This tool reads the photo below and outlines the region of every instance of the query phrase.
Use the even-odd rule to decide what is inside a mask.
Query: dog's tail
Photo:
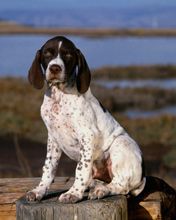
[[[139,186],[139,189],[142,188],[143,184],[145,184],[144,189],[140,192],[142,193],[138,194],[139,193],[138,189],[134,189],[131,194],[133,195],[131,196],[129,198],[129,202],[133,202],[138,203],[141,201],[149,200],[153,200],[157,199],[161,201],[162,209],[162,216],[164,216],[164,219],[175,220],[176,220],[176,190],[174,189],[163,180],[159,178],[151,176],[146,176],[145,179],[145,183],[141,184],[141,186]],[[136,196],[132,196],[134,195],[138,195]]]
[[[143,177],[142,182],[141,180],[140,184],[137,185],[134,189],[130,191],[130,194],[134,196],[138,196],[144,189],[146,184],[146,177]]]

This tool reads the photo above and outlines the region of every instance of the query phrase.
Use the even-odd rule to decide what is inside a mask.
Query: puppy
[[[48,132],[47,153],[45,163],[43,167],[43,174],[40,182],[38,186],[26,194],[28,201],[41,200],[46,193],[54,179],[58,163],[63,151],[70,158],[78,162],[75,173],[75,180],[73,186],[59,197],[60,202],[67,203],[74,203],[82,199],[85,190],[89,187],[91,187],[88,198],[91,199],[99,199],[108,195],[129,194],[138,195],[143,189],[145,185],[146,179],[143,175],[141,150],[137,144],[126,132],[107,110],[106,111],[91,92],[90,86],[91,76],[89,68],[83,55],[70,40],[62,36],[57,36],[47,41],[37,52],[34,60],[29,71],[29,81],[35,88],[40,89],[44,86],[46,80],[47,87],[41,109],[41,116],[47,128]]]

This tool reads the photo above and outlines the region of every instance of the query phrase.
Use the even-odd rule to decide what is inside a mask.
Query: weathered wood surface
[[[40,178],[3,178],[5,179],[0,179],[0,204],[6,204],[13,203],[22,196],[24,195],[24,193],[38,185]],[[61,189],[65,190],[69,188],[73,184],[74,178],[64,177],[57,177],[56,176],[55,181],[51,186],[51,190],[56,190]]]
[[[137,220],[144,219],[149,220],[153,219],[158,220],[158,219],[169,220],[176,220],[176,191],[163,180],[159,178],[150,176],[146,176],[146,184],[144,190],[136,197],[131,197],[128,201],[128,205],[129,209],[128,210],[131,220]],[[133,209],[136,209],[135,215],[131,215],[134,213]]]
[[[139,203],[132,203],[128,204],[128,219],[131,220],[164,220],[162,217],[161,202],[161,201],[156,199],[154,200],[149,200],[143,201]]]
[[[15,220],[16,218],[16,204],[0,204],[0,220]]]
[[[78,203],[74,204],[63,204],[59,202],[57,196],[54,198],[45,200],[39,203],[27,203],[25,199],[20,199],[17,203],[17,220],[67,220],[95,220],[93,219],[100,220],[127,220],[127,200],[125,196],[120,195],[118,196],[109,197],[104,199],[91,201],[86,199]]]
[[[15,220],[16,218],[16,206],[15,202],[21,197],[24,196],[25,192],[26,192],[34,187],[39,183],[40,179],[41,178],[2,178],[4,179],[0,179],[0,220]],[[51,187],[51,190],[56,190],[61,189],[65,190],[69,188],[73,183],[74,179],[73,178],[63,177],[57,177]]]
[[[36,186],[39,182],[41,178],[13,178],[9,179],[3,178],[5,179],[0,179],[0,220],[16,220],[16,207],[15,203],[20,197],[24,196],[25,192],[31,189]],[[132,220],[143,219],[149,220],[164,219],[162,211],[165,209],[170,209],[170,207],[174,202],[172,197],[166,198],[164,194],[158,193],[151,194],[143,200],[138,203],[131,202],[130,200],[128,203],[128,219]],[[73,184],[74,178],[62,177],[57,177],[51,187],[51,191],[57,191],[60,189],[66,190]],[[164,205],[164,201],[166,201],[165,203]]]

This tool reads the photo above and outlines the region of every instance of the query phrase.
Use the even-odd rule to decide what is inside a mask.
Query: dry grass
[[[176,78],[176,66],[168,65],[162,66],[164,65],[154,65],[150,66],[148,65],[146,66],[135,66],[115,67],[104,67],[97,69],[93,70],[93,78],[95,79],[99,78],[104,79],[161,79],[172,78]]]
[[[14,143],[16,154],[17,159],[20,166],[22,175],[25,176],[31,177],[33,176],[32,173],[31,168],[28,161],[23,152],[20,146],[18,137],[15,133],[13,140],[14,138]]]
[[[122,111],[120,114],[119,110],[126,108],[135,104],[136,106],[140,107],[144,106],[145,107],[152,102],[154,96],[156,100],[162,96],[161,102],[166,99],[171,101],[164,102],[167,106],[168,102],[175,102],[176,94],[171,92],[155,90],[127,90],[120,90],[116,89],[111,91],[105,91],[103,88],[95,87],[93,89],[97,97],[101,100],[102,104],[106,106],[120,123],[141,146],[145,153],[144,157],[147,158],[147,166],[152,170],[157,168],[156,173],[159,173],[170,180],[171,176],[166,174],[176,168],[176,121],[176,117],[170,116],[159,116],[154,118],[144,119],[130,119],[124,116]],[[0,140],[1,150],[5,147],[5,142],[1,142],[3,136],[8,135],[12,136],[17,135],[20,137],[26,138],[26,140],[32,141],[36,140],[40,143],[46,143],[47,136],[47,132],[40,115],[40,108],[43,98],[43,91],[33,89],[24,79],[18,78],[1,78],[0,83]],[[27,172],[29,176],[31,172],[23,150],[25,146],[19,143],[17,138],[12,144],[16,143],[16,155],[19,163],[24,167],[25,171],[18,168],[21,173]],[[37,149],[39,144],[36,143],[33,149]],[[146,99],[148,94],[151,98]],[[167,169],[162,171],[163,166]],[[121,105],[121,109],[119,109],[119,105]],[[40,163],[40,169],[42,166]]]
[[[115,116],[128,131],[137,141],[139,143],[143,145],[147,145],[151,143],[155,143],[158,142],[166,146],[176,146],[176,117],[168,115],[165,115],[156,117],[139,119],[130,119],[121,114],[115,113]]]
[[[93,86],[93,91],[104,106],[116,116],[117,115],[124,119],[122,124],[125,124],[130,129],[130,133],[136,133],[138,140],[143,143],[146,143],[154,140],[155,138],[163,143],[169,142],[169,144],[176,143],[174,136],[174,132],[176,132],[176,128],[175,117],[169,116],[159,117],[148,119],[128,119],[118,112],[129,107],[148,108],[154,108],[171,104],[176,103],[176,91],[171,91],[156,89],[123,89],[105,90],[103,87]],[[40,90],[35,90],[26,80],[19,78],[1,78],[0,83],[0,135],[9,134],[17,134],[31,139],[33,138],[40,141],[46,140],[47,133],[40,115],[40,108],[43,98],[44,91]]]
[[[34,90],[24,79],[18,78],[1,78],[0,83],[0,94],[1,92],[0,101],[0,124],[1,134],[13,133],[16,134],[21,134],[25,136],[35,137],[35,139],[42,139],[40,132],[38,132],[39,130],[45,133],[41,122],[40,113],[40,106],[42,102],[43,96],[43,92]]]
[[[126,88],[124,89],[120,88],[108,89],[101,86],[97,86],[96,84],[92,84],[92,90],[96,95],[98,98],[105,106],[108,109],[112,112],[121,111],[123,111],[129,108],[136,108],[146,110],[151,110],[156,109],[167,106],[176,104],[176,90],[168,90],[157,88]]]

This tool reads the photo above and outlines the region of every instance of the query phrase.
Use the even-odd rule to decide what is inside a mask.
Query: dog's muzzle
[[[63,69],[60,65],[56,64],[52,64],[49,68],[49,72],[47,81],[49,82],[47,83],[54,85],[52,84],[63,83],[65,82],[65,74],[63,73]]]

